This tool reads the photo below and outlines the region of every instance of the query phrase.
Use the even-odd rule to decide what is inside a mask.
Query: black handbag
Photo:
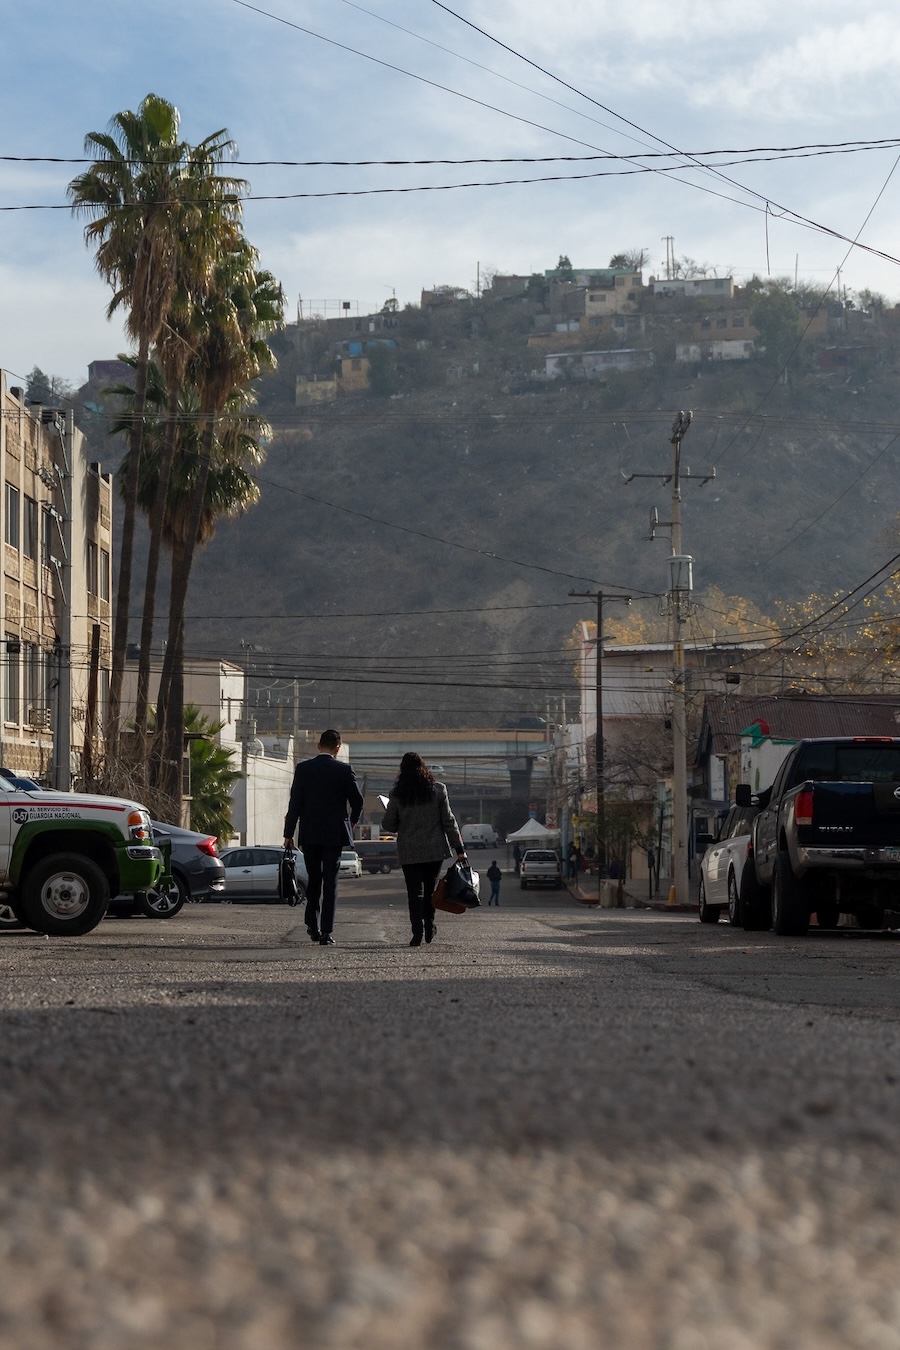
[[[300,901],[300,889],[297,881],[295,865],[296,854],[292,848],[285,848],[279,866],[279,896],[282,901],[292,907],[296,906]]]
[[[468,863],[456,861],[448,869],[443,878],[445,885],[444,895],[447,900],[462,905],[467,909],[480,907],[478,874],[473,872]]]

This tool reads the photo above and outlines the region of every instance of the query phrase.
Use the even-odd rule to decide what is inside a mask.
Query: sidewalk
[[[575,883],[567,879],[564,883],[574,899],[580,903],[591,907],[645,909],[669,913],[692,913],[697,909],[698,879],[692,879],[690,885],[691,903],[679,905],[667,903],[671,882],[665,878],[660,879],[659,893],[651,898],[648,894],[648,883],[644,881],[618,881],[600,878],[582,873]]]

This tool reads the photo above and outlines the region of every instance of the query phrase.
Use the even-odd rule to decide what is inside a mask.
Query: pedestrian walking
[[[307,901],[304,921],[311,940],[324,946],[334,944],[333,932],[340,853],[353,839],[352,829],[363,811],[363,797],[351,766],[337,758],[342,744],[340,734],[335,729],[327,729],[320,735],[317,756],[299,762],[296,767],[284,827],[284,848],[292,847],[294,831],[299,827],[299,840],[308,872]]]
[[[491,886],[490,898],[487,904],[499,907],[499,901],[500,885],[502,878],[502,872],[498,865],[496,860],[493,860],[486,874]]]
[[[431,900],[442,862],[454,851],[460,860],[466,860],[466,851],[457,821],[451,809],[446,786],[435,780],[429,768],[416,752],[407,752],[402,758],[398,776],[391,791],[381,825],[382,830],[397,834],[397,851],[406,884],[412,936],[409,945],[417,948],[422,942],[431,943],[436,932],[435,913]]]
[[[520,874],[520,870],[522,854],[519,844],[515,843],[513,851],[514,871],[517,876]]]
[[[577,876],[578,865],[576,851],[576,846],[574,841],[570,841],[568,846],[567,855],[567,879],[571,880],[575,880]]]

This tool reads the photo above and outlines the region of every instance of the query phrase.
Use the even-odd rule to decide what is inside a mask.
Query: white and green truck
[[[154,842],[148,810],[136,802],[84,793],[67,793],[43,789],[29,779],[0,768],[0,906],[26,927],[51,935],[83,935],[99,925],[114,894],[155,890],[165,883],[169,860]]]

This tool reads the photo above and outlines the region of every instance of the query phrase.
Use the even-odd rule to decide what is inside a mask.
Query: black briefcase
[[[290,906],[296,906],[300,900],[300,889],[297,881],[295,865],[296,854],[292,848],[285,848],[279,866],[279,895],[281,900]]]

